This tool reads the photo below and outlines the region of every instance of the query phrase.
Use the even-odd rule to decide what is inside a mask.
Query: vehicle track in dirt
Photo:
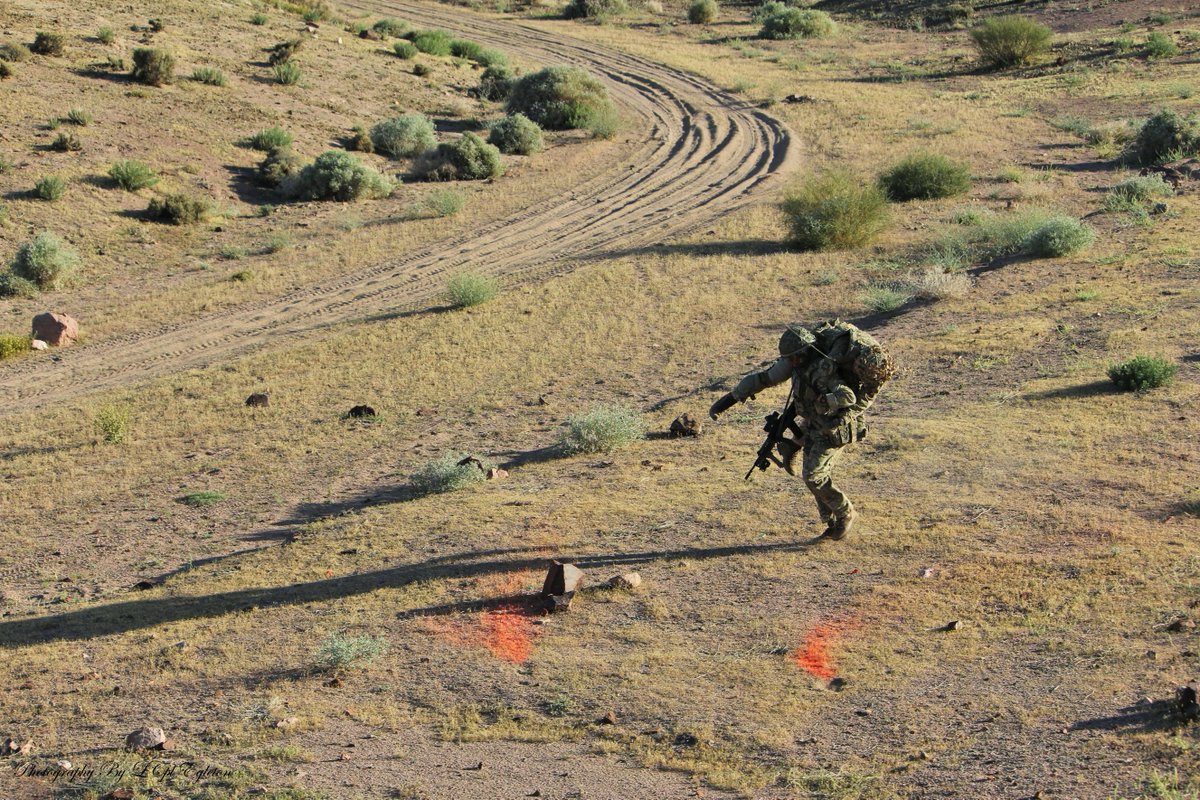
[[[645,246],[694,230],[760,197],[797,159],[793,136],[783,124],[760,109],[698,77],[587,42],[549,33],[522,22],[486,18],[458,9],[368,0],[343,5],[368,13],[402,16],[417,24],[444,29],[544,65],[567,64],[584,66],[606,83],[621,108],[628,129],[640,135],[628,158],[545,203],[363,270],[175,324],[60,351],[55,359],[30,357],[0,369],[0,414],[30,409],[140,382],[163,374],[207,366],[341,324],[418,308],[443,290],[448,275],[465,267],[513,283],[569,272],[581,257],[608,249]]]

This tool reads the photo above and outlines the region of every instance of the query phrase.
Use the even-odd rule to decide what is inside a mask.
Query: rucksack
[[[874,337],[849,323],[837,319],[819,324],[812,331],[817,338],[816,349],[836,362],[840,376],[855,392],[859,398],[871,400],[895,373],[896,368],[890,355]]]

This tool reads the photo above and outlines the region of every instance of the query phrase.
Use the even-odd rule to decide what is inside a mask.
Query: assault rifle
[[[790,399],[781,411],[775,411],[766,416],[763,429],[767,435],[762,445],[758,450],[756,459],[744,478],[748,481],[755,470],[766,471],[772,464],[787,469],[783,463],[776,455],[774,451],[777,444],[784,438],[784,434],[789,430],[793,432],[797,439],[802,439],[805,434],[796,422],[796,410],[795,403]]]

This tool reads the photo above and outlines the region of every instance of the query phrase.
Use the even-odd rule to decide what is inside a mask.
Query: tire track
[[[58,352],[58,359],[29,358],[0,369],[0,415],[140,382],[165,373],[201,367],[261,349],[295,342],[297,337],[345,323],[418,307],[443,291],[446,277],[463,266],[510,282],[548,277],[570,271],[578,258],[616,247],[627,249],[652,244],[703,226],[749,202],[796,158],[790,132],[779,121],[698,77],[604,47],[546,32],[524,23],[483,18],[458,9],[379,0],[357,0],[343,5],[366,13],[401,16],[421,26],[439,27],[538,63],[582,65],[605,82],[621,109],[629,130],[646,132],[627,159],[550,201],[457,236],[351,274],[328,279],[276,297],[261,299],[183,322]]]

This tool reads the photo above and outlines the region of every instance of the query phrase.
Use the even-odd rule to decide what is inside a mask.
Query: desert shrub
[[[59,133],[51,144],[51,148],[57,151],[64,152],[76,152],[82,150],[82,140],[77,137],[74,133],[64,131]]]
[[[302,77],[302,70],[295,62],[288,62],[282,64],[274,65],[273,70],[276,82],[282,85],[294,85],[299,83]]]
[[[66,122],[83,127],[87,126],[93,121],[93,117],[91,113],[83,109],[73,108],[68,111],[67,115],[63,118]]]
[[[108,68],[116,72],[123,72],[125,69],[125,62],[123,58],[118,56],[108,55],[105,62]]]
[[[560,440],[560,446],[569,453],[608,453],[645,436],[645,426],[637,411],[622,405],[599,405],[584,414],[571,417],[567,420],[566,428]]]
[[[473,41],[460,39],[453,39],[450,43],[450,54],[455,57],[474,61],[479,54],[484,50],[483,46]]]
[[[1179,55],[1179,48],[1169,36],[1160,32],[1153,32],[1148,35],[1144,50],[1146,57],[1150,59],[1171,58]]]
[[[791,230],[791,241],[805,249],[842,249],[860,246],[867,243],[886,227],[888,220],[887,200],[882,190],[875,186],[858,180],[847,172],[835,171],[809,177],[787,194],[783,203],[783,210],[788,219]]]
[[[509,62],[507,56],[501,51],[495,49],[485,48],[477,53],[471,60],[483,67],[503,66],[507,66]]]
[[[397,38],[404,36],[409,31],[409,25],[405,22],[401,20],[393,18],[384,18],[377,21],[372,25],[371,29],[382,36]]]
[[[543,150],[543,138],[541,128],[522,113],[508,115],[491,125],[487,143],[497,146],[501,153],[529,155]]]
[[[913,299],[913,294],[907,287],[897,284],[887,284],[875,283],[867,286],[860,297],[861,302],[871,311],[877,313],[885,313],[897,310]]]
[[[15,71],[9,63],[4,61],[0,61],[0,80],[5,80],[14,77]]]
[[[202,67],[194,70],[191,77],[193,81],[219,87],[223,87],[227,85],[227,80],[222,71],[216,68],[208,67]]]
[[[1183,117],[1173,110],[1162,109],[1144,122],[1126,153],[1127,158],[1139,164],[1155,164],[1200,155],[1200,121],[1194,113]]]
[[[1139,355],[1125,362],[1108,367],[1107,373],[1111,381],[1121,390],[1141,392],[1169,384],[1177,373],[1177,365],[1162,358]]]
[[[447,290],[452,305],[458,308],[465,308],[480,305],[492,299],[497,294],[497,285],[495,280],[490,277],[474,272],[463,272],[456,275],[449,280]]]
[[[626,0],[571,0],[564,10],[564,19],[590,19],[605,20],[612,17],[622,15],[628,11],[628,5]]]
[[[412,489],[421,494],[435,494],[461,490],[485,480],[485,473],[475,461],[450,451],[417,469],[410,477]]]
[[[1026,250],[1035,257],[1060,257],[1074,254],[1091,246],[1095,239],[1095,231],[1091,226],[1072,217],[1057,215],[1048,219],[1031,234],[1026,244]]]
[[[409,60],[415,57],[418,51],[415,45],[411,42],[404,40],[394,42],[393,49],[395,54],[400,58],[405,60]]]
[[[290,40],[278,43],[269,49],[268,61],[271,66],[275,66],[289,62],[304,45],[304,39],[300,38]]]
[[[974,9],[972,5],[965,3],[952,3],[943,7],[941,10],[946,23],[953,26],[962,25],[969,21],[974,16]]]
[[[905,158],[889,171],[880,176],[879,183],[891,200],[899,201],[918,199],[934,199],[950,197],[968,191],[971,185],[969,165],[953,161],[944,156],[930,153],[918,153]]]
[[[0,276],[0,297],[15,297],[32,298],[40,292],[35,282],[11,272],[2,272]]]
[[[422,113],[409,113],[377,123],[371,130],[370,136],[377,151],[393,157],[411,157],[434,147],[436,142],[433,122]]]
[[[128,439],[130,432],[132,420],[132,414],[129,408],[124,406],[108,405],[100,408],[94,416],[93,421],[97,434],[104,442],[111,444],[120,444]]]
[[[719,10],[716,0],[694,0],[689,7],[687,15],[688,21],[693,24],[711,24],[715,19]]]
[[[751,14],[751,22],[761,26],[770,17],[782,12],[788,7],[787,4],[778,0],[768,0],[755,7]]]
[[[446,56],[450,54],[452,37],[448,32],[441,30],[424,30],[411,35],[411,41],[420,52],[437,56]]]
[[[278,126],[262,130],[250,137],[249,143],[252,148],[262,151],[268,151],[280,148],[290,147],[295,139],[292,135]]]
[[[972,231],[973,236],[968,246],[968,259],[978,261],[989,261],[1000,257],[1018,254],[1027,250],[1030,239],[1053,216],[1044,210],[1035,210],[1009,215],[998,215],[988,219]]]
[[[965,296],[972,286],[970,276],[962,272],[949,271],[943,267],[931,266],[920,273],[909,277],[906,283],[906,288],[917,297],[928,300],[941,300]]]
[[[589,127],[592,123],[608,115],[615,115],[615,109],[603,84],[579,67],[555,66],[521,77],[512,86],[507,105],[508,113],[521,113],[545,129],[558,130]]]
[[[251,24],[258,26],[265,25],[269,19],[265,13],[257,12],[250,17]]]
[[[167,26],[165,22],[162,18],[152,18],[148,20],[148,27],[153,32],[161,32],[166,30]]]
[[[149,218],[177,225],[193,224],[208,218],[212,214],[214,207],[211,201],[206,198],[195,197],[182,193],[174,193],[162,198],[155,198],[150,201],[147,211]]]
[[[48,32],[38,31],[35,36],[35,41],[31,48],[32,52],[43,55],[58,56],[63,55],[65,46],[65,38],[63,34],[55,32]]]
[[[260,164],[258,168],[258,179],[264,185],[270,187],[278,187],[287,179],[300,173],[306,165],[306,160],[299,154],[287,147],[273,148]]]
[[[1137,203],[1146,202],[1156,197],[1171,196],[1174,191],[1171,185],[1166,182],[1160,174],[1134,177],[1121,182],[1110,188],[1109,195],[1118,197],[1128,201]]]
[[[347,150],[369,153],[375,152],[375,145],[367,128],[361,124],[357,124],[352,127],[351,134],[347,142]]]
[[[1052,37],[1051,29],[1029,18],[1020,16],[992,17],[970,31],[970,35],[985,64],[996,67],[1004,67],[1025,64],[1049,50]]]
[[[498,177],[503,174],[504,169],[499,150],[472,132],[466,132],[460,140],[438,144],[436,149],[424,152],[414,166],[414,173],[426,180],[436,181],[457,180],[482,180]]]
[[[428,65],[418,63],[413,66],[412,72],[413,76],[422,77],[429,75],[432,70]]]
[[[295,243],[293,239],[286,234],[274,234],[267,242],[264,249],[268,253],[277,253],[292,248]]]
[[[348,669],[361,667],[387,652],[387,642],[383,638],[368,636],[349,636],[338,634],[329,637],[323,642],[314,655],[315,667],[317,671],[331,674],[343,672]]]
[[[349,153],[339,150],[331,150],[320,155],[313,163],[306,166],[297,174],[285,181],[282,187],[286,194],[300,199],[317,200],[327,199],[345,202],[378,197],[385,197],[391,193],[392,185],[385,177],[369,167],[364,165]]]
[[[101,27],[97,32],[96,37],[99,42],[106,45],[111,45],[115,40],[115,31],[110,27]]]
[[[506,101],[509,97],[516,79],[509,67],[502,65],[493,65],[487,67],[481,76],[480,82],[477,92],[479,98],[494,101]]]
[[[12,334],[0,334],[0,361],[13,357],[22,353],[27,352],[31,349],[31,338],[28,336],[24,336]]]
[[[207,490],[194,492],[184,495],[179,498],[179,502],[194,508],[204,508],[222,501],[226,499],[226,495],[218,491]]]
[[[31,57],[32,52],[26,45],[16,42],[10,42],[0,45],[0,60],[7,62],[20,62],[26,60]]]
[[[75,252],[66,247],[58,237],[45,231],[37,235],[18,249],[12,263],[12,273],[18,277],[30,281],[42,290],[53,290],[69,282],[77,273],[80,263],[80,258]]]
[[[38,180],[34,187],[34,194],[41,199],[49,201],[55,201],[61,198],[65,194],[67,187],[66,181],[60,177],[56,176],[47,176]]]
[[[172,54],[166,50],[155,48],[136,48],[133,53],[133,67],[130,73],[133,79],[149,85],[159,86],[171,83],[174,77],[175,60]]]
[[[774,13],[764,19],[760,33],[761,38],[774,39],[828,38],[836,33],[836,25],[827,13],[821,11],[788,7]]]
[[[462,192],[444,188],[431,191],[415,208],[416,213],[438,218],[451,216],[459,212],[465,206],[466,198]]]

